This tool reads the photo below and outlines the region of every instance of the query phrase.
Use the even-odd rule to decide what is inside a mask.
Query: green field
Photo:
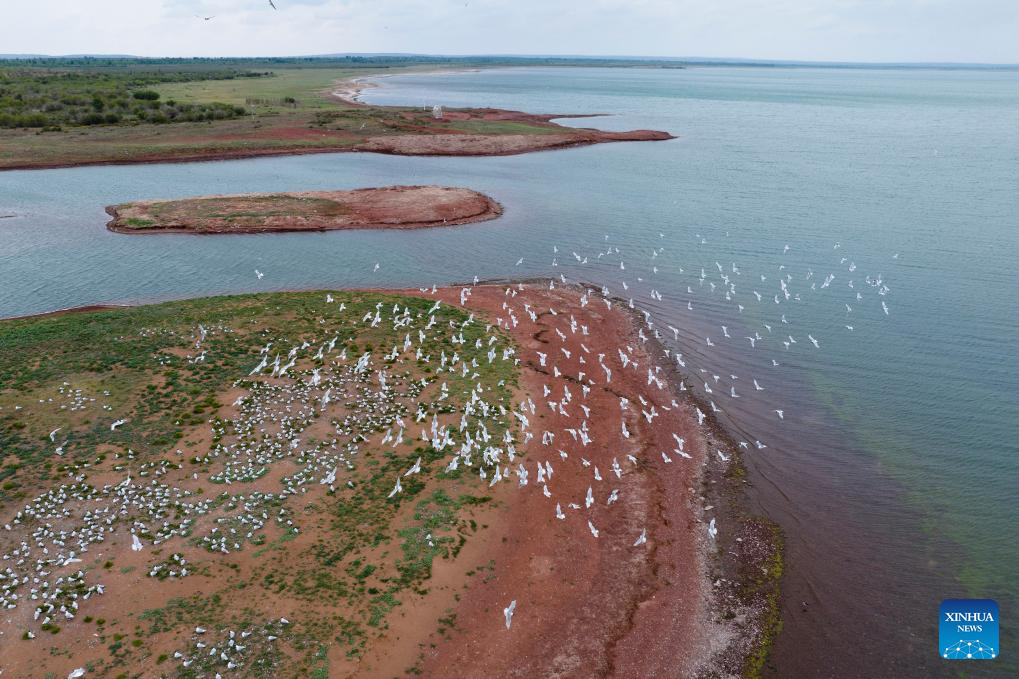
[[[382,69],[320,68],[285,68],[272,71],[272,76],[249,81],[227,80],[209,80],[162,84],[154,88],[162,94],[162,98],[191,103],[215,101],[240,106],[270,107],[274,104],[252,103],[252,100],[267,102],[281,102],[288,97],[296,100],[296,107],[303,109],[319,109],[336,107],[336,100],[330,101],[324,95],[336,81],[382,72]]]

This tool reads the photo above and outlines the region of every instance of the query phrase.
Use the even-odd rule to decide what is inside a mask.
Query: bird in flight
[[[274,0],[269,0],[269,3],[270,5],[273,9],[278,11],[278,9],[275,5],[273,1]]]

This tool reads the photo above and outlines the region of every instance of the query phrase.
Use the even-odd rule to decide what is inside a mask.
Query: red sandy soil
[[[535,284],[474,286],[465,307],[501,327],[516,340],[521,371],[515,403],[533,398],[537,413],[528,415],[534,437],[521,451],[533,477],[530,486],[517,488],[515,479],[490,489],[496,503],[476,517],[485,526],[454,561],[437,560],[427,594],[404,603],[390,614],[384,636],[372,640],[363,659],[349,660],[339,651],[329,654],[330,676],[390,679],[415,665],[424,677],[618,678],[689,677],[704,669],[731,641],[730,634],[714,623],[705,530],[698,494],[711,433],[697,426],[693,401],[678,399],[673,385],[648,384],[648,370],[659,362],[660,348],[639,338],[636,316],[615,303],[611,308],[593,293],[583,306],[581,289]],[[136,607],[127,581],[97,602],[98,607]],[[536,462],[549,461],[556,472],[548,484],[554,495],[547,499],[533,479]],[[423,295],[419,290],[385,291],[437,299],[459,307],[460,287]],[[582,448],[564,429],[577,427],[586,418],[592,443]],[[566,387],[574,395],[566,416],[551,410],[546,401],[562,398]],[[596,504],[589,510],[571,510],[570,501],[582,506],[588,486],[596,488]],[[436,631],[436,620],[452,610],[456,626],[444,635]],[[656,407],[660,415],[650,424],[642,415],[640,397]],[[684,438],[691,460],[674,454],[673,433]],[[514,599],[517,603],[511,629],[505,628],[503,610]],[[621,348],[640,364],[622,369],[617,352]],[[608,383],[597,361],[598,353],[614,371]],[[619,501],[609,508],[605,499],[610,489],[619,489]],[[184,596],[199,581],[189,579],[178,586]],[[539,314],[535,323],[522,311],[525,302]],[[552,446],[541,443],[543,431],[556,433]],[[567,519],[555,519],[555,502],[560,502]],[[246,552],[230,557],[246,570]],[[611,472],[614,457],[623,469],[621,479]],[[633,546],[642,529],[647,531],[647,544]],[[598,527],[598,539],[587,529],[588,517]],[[571,318],[590,332],[571,331]],[[540,366],[537,351],[548,355],[547,367]],[[632,436],[622,438],[620,422],[624,421]],[[581,402],[592,410],[589,418],[580,413]],[[619,397],[630,399],[629,410],[622,410]],[[593,467],[599,468],[603,482],[593,480]],[[280,600],[280,615],[294,603]],[[170,638],[163,641],[168,652],[177,647]],[[314,540],[314,530],[308,530],[299,539]],[[667,451],[673,462],[665,464],[660,451]],[[519,324],[511,325],[507,303]],[[568,450],[570,459],[560,459],[559,449]],[[592,389],[583,399],[582,384]],[[491,570],[475,569],[492,562]],[[658,378],[670,379],[664,368]]]
[[[164,233],[168,232],[212,234],[323,230],[370,229],[407,229],[458,225],[494,219],[503,213],[501,204],[483,194],[468,189],[431,186],[394,186],[343,191],[209,196],[170,201],[140,201],[107,207],[106,211],[115,218],[106,225],[112,231],[120,233]]]
[[[345,100],[345,108],[317,113],[344,115],[354,110],[374,127],[364,131],[355,126],[340,129],[319,123],[309,111],[273,117],[253,116],[214,123],[176,123],[170,126],[146,125],[132,127],[104,126],[75,130],[74,134],[49,137],[16,130],[0,130],[0,170],[49,168],[95,165],[203,161],[314,153],[367,152],[401,155],[471,156],[515,154],[618,141],[660,141],[674,138],[666,132],[647,130],[613,132],[561,126],[552,120],[578,116],[537,114],[488,108],[445,110],[442,120],[433,120],[429,114],[409,109],[367,106]],[[519,123],[522,130],[503,129],[480,134],[478,129],[457,129],[456,123],[473,122]],[[343,99],[331,93],[333,99]]]
[[[529,466],[547,459],[555,468],[553,499],[546,498],[537,487],[505,492],[499,540],[487,540],[485,556],[496,564],[488,579],[474,579],[456,604],[456,631],[446,638],[433,634],[413,609],[395,611],[388,640],[380,639],[351,677],[390,677],[407,667],[406,659],[422,651],[421,674],[427,677],[687,677],[709,660],[724,635],[708,622],[709,591],[701,546],[705,530],[694,495],[707,443],[697,427],[691,402],[670,407],[673,391],[647,385],[647,368],[652,365],[649,345],[641,345],[632,315],[593,296],[584,309],[577,289],[560,288],[550,291],[537,284],[524,286],[513,299],[506,296],[506,285],[475,286],[466,306],[500,322],[520,345],[522,375],[518,400],[533,398],[539,411],[531,420],[535,435],[525,451]],[[563,431],[584,419],[575,399],[570,418],[552,412],[541,396],[546,384],[559,399],[565,386],[579,398],[579,371],[592,390],[584,402],[593,411],[589,422],[592,444],[582,449]],[[583,505],[587,487],[600,488],[592,518],[601,535],[595,539],[587,527],[587,512],[567,509],[567,501]],[[673,462],[666,465],[659,452],[674,450],[673,432],[686,439],[690,460],[672,454]],[[641,367],[618,370],[617,348],[628,344]],[[620,399],[624,394],[632,402],[625,419],[632,438],[623,440],[620,430]],[[640,394],[662,413],[650,426],[641,415]],[[615,369],[608,384],[595,358],[601,352]],[[580,455],[599,468],[606,483],[592,483],[592,469],[580,466]],[[515,599],[517,606],[510,631],[504,626],[503,608]],[[605,506],[605,488],[619,488],[620,500],[611,509]],[[591,329],[588,336],[570,333],[570,316]],[[520,312],[525,301],[540,313],[536,324]],[[446,290],[435,297],[457,305],[459,289]],[[520,324],[510,328],[503,302],[509,302]],[[556,431],[556,444],[543,447],[540,432]],[[611,473],[612,458],[617,458],[624,470],[621,480]],[[558,500],[569,518],[557,521],[553,510]],[[647,529],[647,545],[632,546],[643,529]],[[539,367],[538,351],[548,354],[548,368]],[[641,460],[636,468],[625,459],[628,453]],[[559,448],[570,450],[570,460],[560,460]],[[550,373],[553,363],[564,374],[557,378]],[[567,334],[567,342],[560,342],[555,327]],[[566,360],[559,348],[564,346],[573,356]]]

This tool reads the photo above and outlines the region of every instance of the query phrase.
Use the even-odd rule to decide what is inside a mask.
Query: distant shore
[[[0,130],[0,171],[88,166],[211,161],[322,153],[358,152],[416,156],[490,156],[511,155],[621,141],[662,141],[675,138],[667,132],[651,130],[613,131],[561,126],[554,119],[593,116],[569,114],[536,114],[496,109],[444,109],[439,116],[420,108],[375,106],[359,101],[359,92],[376,85],[367,76],[335,81],[316,95],[334,101],[337,106],[283,109],[270,115],[254,114],[216,122],[129,125],[96,125],[44,133],[22,130]]]

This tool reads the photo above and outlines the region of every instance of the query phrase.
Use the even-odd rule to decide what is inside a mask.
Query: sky
[[[390,52],[443,54],[562,54],[740,58],[828,61],[1019,63],[1019,0],[274,0],[278,10],[263,0],[0,0],[0,53],[67,54],[129,54],[145,56],[270,56],[357,52]]]

